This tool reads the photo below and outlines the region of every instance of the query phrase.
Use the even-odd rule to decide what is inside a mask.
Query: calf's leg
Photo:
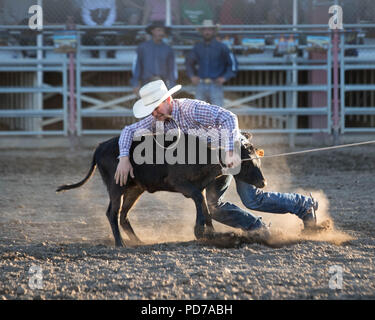
[[[128,188],[125,193],[123,197],[123,202],[120,214],[120,224],[122,228],[125,232],[131,241],[136,244],[142,244],[142,242],[136,235],[127,217],[129,212],[139,198],[140,196],[143,192],[143,190],[136,186],[133,187],[129,188]]]
[[[205,229],[206,224],[210,230],[209,231],[213,230],[211,215],[209,213],[206,200],[202,190],[201,191],[192,185],[176,183],[176,191],[182,193],[185,197],[192,198],[195,204],[196,208],[196,223],[194,229],[195,238],[200,239],[204,237]]]
[[[199,191],[194,191],[191,197],[194,201],[197,209],[196,222],[194,229],[194,233],[196,238],[199,239],[204,238],[205,229],[205,225],[208,225],[213,228],[212,223],[211,217],[208,217],[208,213],[207,204],[204,195]]]
[[[203,198],[202,199],[202,208],[203,214],[205,218],[206,222],[206,230],[208,233],[212,233],[214,232],[214,228],[212,222],[212,217],[209,211],[205,194],[203,192],[202,194]]]
[[[120,189],[116,189],[114,190],[112,189],[110,193],[110,202],[106,214],[110,224],[114,238],[116,247],[120,247],[124,246],[124,244],[121,236],[119,231],[118,222],[118,216],[121,204],[121,197],[122,197]]]

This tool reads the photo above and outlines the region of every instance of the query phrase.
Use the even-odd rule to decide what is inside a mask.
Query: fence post
[[[341,32],[340,37],[340,44],[341,48],[340,53],[340,111],[341,115],[340,124],[340,130],[341,134],[345,134],[345,58],[345,36],[344,32]]]
[[[42,59],[43,61],[43,33],[39,29],[36,38],[37,47],[38,47],[36,55],[38,62],[37,66],[39,69],[36,73],[37,87],[42,90],[44,80],[42,68],[43,68]],[[34,103],[35,101],[34,109],[43,110],[43,94],[41,90],[40,92],[36,93]],[[31,130],[43,131],[42,122],[42,118],[35,118]],[[43,0],[38,0],[37,4],[41,7],[43,7]],[[39,134],[38,137],[42,137]],[[30,130],[30,128],[27,129]]]
[[[336,146],[339,142],[339,130],[340,124],[339,117],[339,90],[338,86],[339,80],[338,74],[339,70],[338,69],[339,49],[338,47],[339,43],[339,39],[338,30],[334,28],[333,33],[333,49],[332,47],[333,53],[333,110],[332,114],[333,118],[333,142]],[[343,88],[340,89],[343,90]]]
[[[330,47],[325,51],[311,51],[309,55],[310,60],[322,60],[319,65],[325,62],[326,69],[311,70],[309,73],[309,83],[315,85],[324,85],[326,86],[325,90],[319,91],[314,91],[309,93],[310,106],[313,108],[316,107],[329,107],[330,103],[328,101],[330,95],[328,91],[329,84],[333,80],[329,77],[330,57],[329,57],[332,52]],[[314,1],[311,6],[310,15],[312,24],[327,24],[327,14],[329,7],[329,2],[320,2]],[[316,115],[310,116],[309,122],[312,129],[322,129],[329,128],[328,122],[332,123],[332,120],[328,111],[327,115]],[[312,134],[313,142],[318,144],[330,142],[332,136],[330,132],[318,132]],[[327,32],[322,32],[322,34],[327,34]]]
[[[74,52],[70,51],[68,54],[69,60],[69,128],[68,133],[70,144],[71,149],[74,149],[77,145],[78,142],[77,137],[77,132],[76,119],[77,119],[75,99],[75,65],[74,67],[75,61]],[[75,30],[75,25],[73,21],[73,17],[69,15],[67,22],[67,30]]]
[[[294,86],[298,86],[298,70],[296,69],[298,65],[296,61],[297,57],[292,54],[291,57],[293,69],[291,72],[292,79],[291,80],[291,84]],[[298,4],[297,0],[293,0],[293,29],[292,33],[297,31],[298,19]],[[294,109],[298,108],[298,93],[297,91],[293,91],[292,93],[291,91],[291,107]],[[293,129],[297,129],[297,116],[290,116],[289,118],[288,116],[289,122],[289,127]],[[289,133],[289,146],[291,147],[295,147],[295,133],[291,133],[290,135]],[[289,104],[288,107],[290,107]]]
[[[166,19],[165,24],[166,26],[170,26],[172,21],[171,4],[171,0],[166,0]]]

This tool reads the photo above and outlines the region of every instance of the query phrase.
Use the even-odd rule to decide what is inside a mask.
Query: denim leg
[[[210,86],[210,103],[218,106],[223,107],[224,100],[223,89],[222,85],[217,85],[219,84],[212,83]]]
[[[204,83],[200,83],[196,86],[195,99],[203,101],[206,101],[207,95],[207,89],[205,84]]]
[[[288,193],[266,192],[246,183],[236,179],[236,185],[237,191],[243,203],[247,208],[258,211],[283,214],[286,213],[291,213],[296,215],[302,219],[310,208],[313,206],[313,202],[311,198],[297,193]]]
[[[229,175],[221,177],[217,179],[206,188],[206,194],[208,206],[213,219],[219,222],[232,227],[236,228],[240,228],[246,230],[250,230],[255,227],[258,227],[259,223],[261,223],[261,217],[257,217],[250,213],[245,211],[231,203],[223,201],[224,194],[228,188],[233,177]]]

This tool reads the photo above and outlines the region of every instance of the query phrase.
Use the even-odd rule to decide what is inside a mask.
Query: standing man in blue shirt
[[[134,92],[137,96],[141,86],[151,81],[159,79],[163,80],[169,89],[175,85],[178,76],[174,53],[172,48],[163,41],[163,40],[169,32],[169,28],[165,26],[162,21],[155,21],[146,28],[146,32],[151,35],[151,39],[140,44],[137,49],[137,55],[133,64],[131,84]]]
[[[218,26],[213,24],[212,20],[204,20],[200,31],[203,38],[203,41],[196,44],[186,58],[186,72],[192,83],[196,88],[196,99],[206,101],[214,105],[222,107],[224,98],[223,91],[223,84],[228,80],[236,75],[237,69],[237,63],[233,54],[225,44],[216,40],[216,35]]]

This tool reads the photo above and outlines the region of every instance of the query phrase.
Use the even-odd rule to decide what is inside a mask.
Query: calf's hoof
[[[125,245],[123,241],[121,240],[116,240],[115,243],[115,247],[120,248],[121,247],[125,247]]]
[[[206,225],[205,229],[205,233],[207,234],[211,234],[215,233],[215,230],[213,226],[212,225],[210,226]]]
[[[126,242],[126,246],[140,246],[145,245],[145,243],[138,239],[139,240],[131,240]]]
[[[200,239],[204,238],[205,230],[204,226],[198,225],[196,225],[194,229],[194,234],[196,238],[196,239]]]

